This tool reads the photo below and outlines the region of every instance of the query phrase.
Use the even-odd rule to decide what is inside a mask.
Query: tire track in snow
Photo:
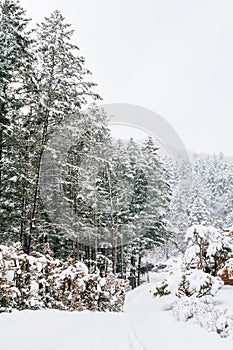
[[[146,349],[139,339],[135,331],[132,326],[129,329],[128,333],[128,337],[130,345],[130,349],[135,350],[146,350]]]

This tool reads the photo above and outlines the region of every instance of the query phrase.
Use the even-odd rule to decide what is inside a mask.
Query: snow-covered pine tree
[[[167,216],[169,209],[171,190],[166,178],[165,170],[157,152],[158,150],[152,138],[149,135],[142,148],[142,157],[139,161],[140,165],[140,176],[136,176],[135,189],[135,194],[137,198],[137,204],[135,208],[138,208],[137,212],[138,218],[136,222],[136,230],[137,234],[135,239],[133,240],[131,248],[131,275],[133,275],[133,270],[137,271],[137,281],[139,285],[140,283],[141,261],[143,256],[147,255],[148,252],[155,247],[163,245],[168,241],[170,234]]]
[[[166,221],[168,212],[171,194],[171,190],[170,186],[166,180],[165,171],[164,167],[157,153],[158,150],[152,138],[150,135],[144,144],[142,149],[144,157],[144,171],[147,181],[147,195],[145,204],[141,214],[143,218],[141,230],[143,236],[148,243],[148,246],[159,245],[163,244],[169,239],[169,231],[168,222]]]
[[[211,199],[211,193],[209,189],[207,184],[208,178],[208,163],[205,158],[200,161],[199,157],[195,153],[193,156],[193,165],[192,169],[193,171],[193,175],[191,191],[188,206],[188,210],[189,218],[188,222],[190,226],[194,224],[212,224],[213,211],[209,203]]]
[[[230,217],[232,214],[233,203],[232,186],[232,175],[233,165],[231,161],[221,153],[218,155],[213,155],[211,158],[207,156],[204,158],[208,158],[208,163],[206,167],[208,173],[206,177],[206,182],[211,194],[210,199],[209,205],[211,206],[213,214],[213,222],[215,226],[217,225],[222,228],[228,220],[227,225],[231,225],[232,221]]]
[[[0,44],[1,48],[0,67],[0,171],[0,190],[1,210],[0,227],[1,235],[7,231],[7,239],[18,237],[24,218],[22,218],[22,198],[25,197],[25,189],[27,180],[25,176],[25,169],[28,165],[24,156],[26,144],[24,127],[26,129],[27,119],[26,106],[28,102],[28,95],[31,77],[30,74],[33,62],[33,57],[31,49],[32,41],[27,27],[29,20],[25,17],[25,12],[20,6],[18,1],[6,0],[0,2],[1,19],[0,24]]]
[[[168,181],[171,185],[172,190],[172,194],[170,206],[169,219],[172,225],[173,235],[173,242],[168,249],[168,254],[173,254],[174,251],[177,252],[177,250],[183,252],[185,251],[184,237],[189,226],[189,218],[190,196],[191,190],[190,186],[192,183],[190,177],[191,172],[192,174],[191,164],[185,160],[181,164],[180,169],[178,169],[175,163],[166,161],[166,168],[168,176]]]
[[[139,253],[138,247],[140,243],[141,232],[141,221],[142,217],[140,215],[144,207],[146,201],[147,195],[147,181],[146,176],[143,169],[143,164],[142,159],[143,157],[140,146],[131,138],[130,138],[126,146],[126,156],[124,161],[126,164],[126,177],[128,180],[130,185],[128,186],[129,206],[127,216],[127,230],[126,232],[128,237],[127,239],[128,243],[122,250],[122,258],[124,262],[124,266],[125,272],[130,275],[130,279],[132,287],[136,286],[137,270],[137,266],[140,265],[141,257]]]
[[[175,236],[179,249],[184,250],[183,240],[185,233],[190,225],[203,223],[213,225],[221,229],[224,227],[232,225],[232,209],[233,205],[232,188],[232,171],[233,169],[232,162],[223,155],[192,154],[190,158],[191,163],[183,164],[179,172],[179,178],[173,185],[173,193],[171,205],[170,218],[176,232]],[[192,178],[189,182],[190,186],[187,188],[184,186],[180,187],[179,182],[187,181],[192,173]],[[173,172],[172,168],[168,166],[168,171]],[[193,168],[191,173],[190,166]]]
[[[106,185],[107,180],[104,175],[108,162],[108,151],[110,147],[110,136],[107,124],[107,116],[103,109],[93,105],[84,113],[84,117],[80,125],[79,132],[80,134],[77,140],[77,144],[73,145],[69,152],[66,166],[64,187],[67,201],[72,209],[75,216],[75,229],[71,236],[80,253],[84,248],[85,252],[85,258],[89,260],[96,258],[97,248],[100,243],[104,242],[107,234],[106,213],[109,201]]]
[[[36,55],[38,60],[36,81],[37,87],[35,110],[37,130],[37,150],[35,166],[35,178],[33,202],[31,211],[30,230],[28,245],[26,250],[30,251],[31,239],[39,232],[45,231],[40,225],[40,212],[43,212],[40,200],[40,186],[42,155],[46,144],[49,138],[57,127],[65,120],[73,116],[77,116],[77,124],[83,116],[80,112],[81,107],[86,103],[88,99],[95,99],[99,96],[92,92],[93,83],[88,81],[86,77],[90,72],[84,66],[85,61],[83,57],[78,54],[78,47],[71,42],[73,32],[70,28],[70,25],[65,23],[65,19],[59,11],[55,11],[38,26],[36,39],[38,44],[36,50]]]
[[[138,217],[137,214],[140,210],[134,210],[134,205],[136,205],[136,195],[135,187],[136,183],[137,167],[139,168],[140,153],[140,149],[131,138],[126,146],[119,140],[113,143],[111,155],[112,172],[111,170],[112,194],[113,226],[113,235],[116,245],[115,243],[113,258],[116,272],[120,273],[123,276],[125,276],[125,256],[123,246],[128,243],[131,243],[135,236],[136,232],[136,228],[135,223]]]

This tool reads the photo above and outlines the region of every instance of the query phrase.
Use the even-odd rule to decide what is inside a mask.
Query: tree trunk
[[[117,256],[117,230],[115,233],[114,226],[114,222],[113,203],[112,192],[111,181],[109,165],[107,165],[107,172],[109,188],[110,205],[111,215],[111,220],[112,238],[112,255],[113,269],[113,273],[116,274]]]
[[[147,279],[147,283],[151,282],[150,281],[149,274],[148,264],[148,261],[146,261],[146,271]]]
[[[138,270],[137,283],[138,287],[140,285],[140,281],[141,271],[141,256],[139,253],[138,262]]]
[[[36,179],[34,196],[32,213],[31,214],[30,224],[29,233],[29,237],[27,249],[27,253],[30,254],[31,244],[34,243],[35,237],[36,214],[37,213],[39,197],[39,191],[41,176],[41,170],[43,153],[47,138],[48,126],[48,115],[44,124],[40,150],[39,155],[37,167]]]

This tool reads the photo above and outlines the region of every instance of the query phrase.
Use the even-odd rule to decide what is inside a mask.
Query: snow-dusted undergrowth
[[[226,337],[233,333],[233,312],[225,307],[219,306],[217,300],[218,293],[224,284],[219,277],[214,277],[198,269],[188,270],[185,269],[181,262],[178,268],[176,262],[175,268],[170,264],[170,270],[161,274],[161,276],[155,286],[154,295],[156,297],[165,297],[166,301],[164,305],[164,310],[170,310],[176,320],[200,325],[209,331],[217,332],[222,337]]]
[[[210,331],[216,332],[222,337],[227,337],[232,329],[233,321],[232,315],[225,309],[218,308],[215,303],[215,299],[209,298],[183,297],[183,298],[175,300],[171,305],[173,314],[178,321],[184,321],[193,323],[198,324],[203,327]]]
[[[13,243],[8,246],[0,245],[0,312],[15,309],[21,310],[26,309],[32,309],[34,310],[47,308],[72,311],[77,310],[121,311],[124,302],[126,282],[109,273],[106,278],[101,278],[97,268],[96,273],[89,274],[86,265],[72,258],[65,261],[53,258],[48,246],[45,246],[45,255],[35,251],[30,255],[24,254],[20,243]]]

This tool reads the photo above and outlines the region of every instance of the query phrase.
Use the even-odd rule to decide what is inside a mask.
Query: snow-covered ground
[[[69,312],[53,310],[41,311],[16,311],[0,314],[0,339],[1,349],[8,350],[52,350],[78,349],[83,350],[150,350],[162,348],[164,350],[190,350],[194,349],[229,350],[233,348],[233,341],[232,334],[227,338],[221,338],[217,333],[209,332],[200,326],[176,321],[167,307],[167,298],[156,298],[152,296],[156,279],[161,279],[162,273],[151,273],[152,282],[141,286],[127,294],[124,313],[105,313],[85,311],[81,312]],[[225,286],[219,293],[217,300],[218,305],[233,310],[233,287]]]

